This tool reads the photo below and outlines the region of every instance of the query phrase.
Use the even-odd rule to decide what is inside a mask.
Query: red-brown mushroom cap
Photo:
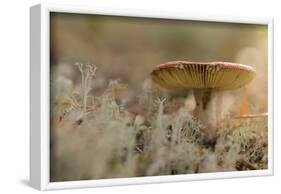
[[[228,90],[237,89],[242,87],[250,82],[254,78],[256,73],[254,69],[250,66],[241,64],[225,62],[197,62],[177,61],[173,61],[158,65],[151,73],[151,77],[153,81],[161,87],[174,90],[175,89],[200,88],[205,88],[221,90]]]

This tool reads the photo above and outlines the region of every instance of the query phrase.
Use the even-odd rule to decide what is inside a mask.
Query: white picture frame
[[[243,177],[262,176],[273,175],[273,106],[274,101],[273,96],[273,18],[253,18],[216,16],[208,15],[171,12],[165,12],[154,10],[149,11],[136,9],[132,10],[123,9],[90,7],[84,7],[60,5],[41,4],[30,7],[30,48],[31,52],[30,59],[30,83],[31,91],[30,108],[31,112],[30,131],[30,185],[35,188],[41,190],[94,187],[121,185],[160,183],[182,181],[218,179]],[[50,88],[49,83],[50,66],[49,59],[49,26],[50,12],[60,12],[90,14],[96,14],[118,16],[126,16],[171,19],[202,21],[224,22],[254,24],[263,24],[268,26],[268,64],[269,70],[268,75],[269,79],[268,96],[269,101],[268,118],[268,169],[264,170],[210,173],[179,175],[144,177],[123,178],[80,181],[52,182],[49,181],[49,157],[50,153],[49,146],[50,135],[49,128],[49,112],[50,108],[49,99]]]

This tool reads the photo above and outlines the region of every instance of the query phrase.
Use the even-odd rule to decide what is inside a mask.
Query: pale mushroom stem
[[[208,139],[210,140],[216,137],[217,131],[221,118],[221,111],[222,99],[218,92],[213,89],[194,89],[194,95],[196,102],[196,107],[194,111],[194,116],[201,121],[204,126],[205,126],[204,131]]]

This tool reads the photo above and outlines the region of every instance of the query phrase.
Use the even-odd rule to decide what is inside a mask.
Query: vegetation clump
[[[106,88],[100,95],[96,95],[92,89],[98,69],[93,65],[87,65],[77,64],[82,76],[80,89],[76,90],[71,81],[61,77],[55,79],[53,85],[58,87],[52,90],[51,109],[51,181],[63,181],[144,176],[165,175],[214,172],[263,169],[267,168],[267,120],[244,120],[238,124],[232,119],[226,119],[221,126],[221,132],[213,143],[206,141],[205,126],[186,109],[183,104],[175,104],[175,99],[162,93],[153,85],[144,88],[138,104],[142,111],[134,111],[124,102],[122,93],[128,90],[127,86],[118,80],[111,80]],[[62,92],[61,88],[69,89]],[[175,110],[175,106],[180,107]]]

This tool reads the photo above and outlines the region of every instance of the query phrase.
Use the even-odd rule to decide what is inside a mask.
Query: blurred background
[[[121,83],[128,84],[128,89],[126,94],[128,104],[133,104],[142,92],[145,84],[149,78],[149,74],[156,65],[162,63],[175,60],[198,61],[204,62],[215,61],[235,62],[249,65],[255,68],[257,72],[257,76],[247,87],[247,92],[249,101],[250,113],[256,113],[267,112],[268,79],[267,48],[267,25],[242,24],[211,22],[154,19],[148,18],[138,18],[130,17],[59,13],[52,12],[50,23],[51,28],[50,37],[50,47],[51,77],[62,76],[73,81],[74,85],[80,84],[80,73],[74,64],[77,62],[87,64],[94,64],[98,67],[96,79],[94,80],[92,93],[99,94],[107,87],[110,80],[119,79]]]

